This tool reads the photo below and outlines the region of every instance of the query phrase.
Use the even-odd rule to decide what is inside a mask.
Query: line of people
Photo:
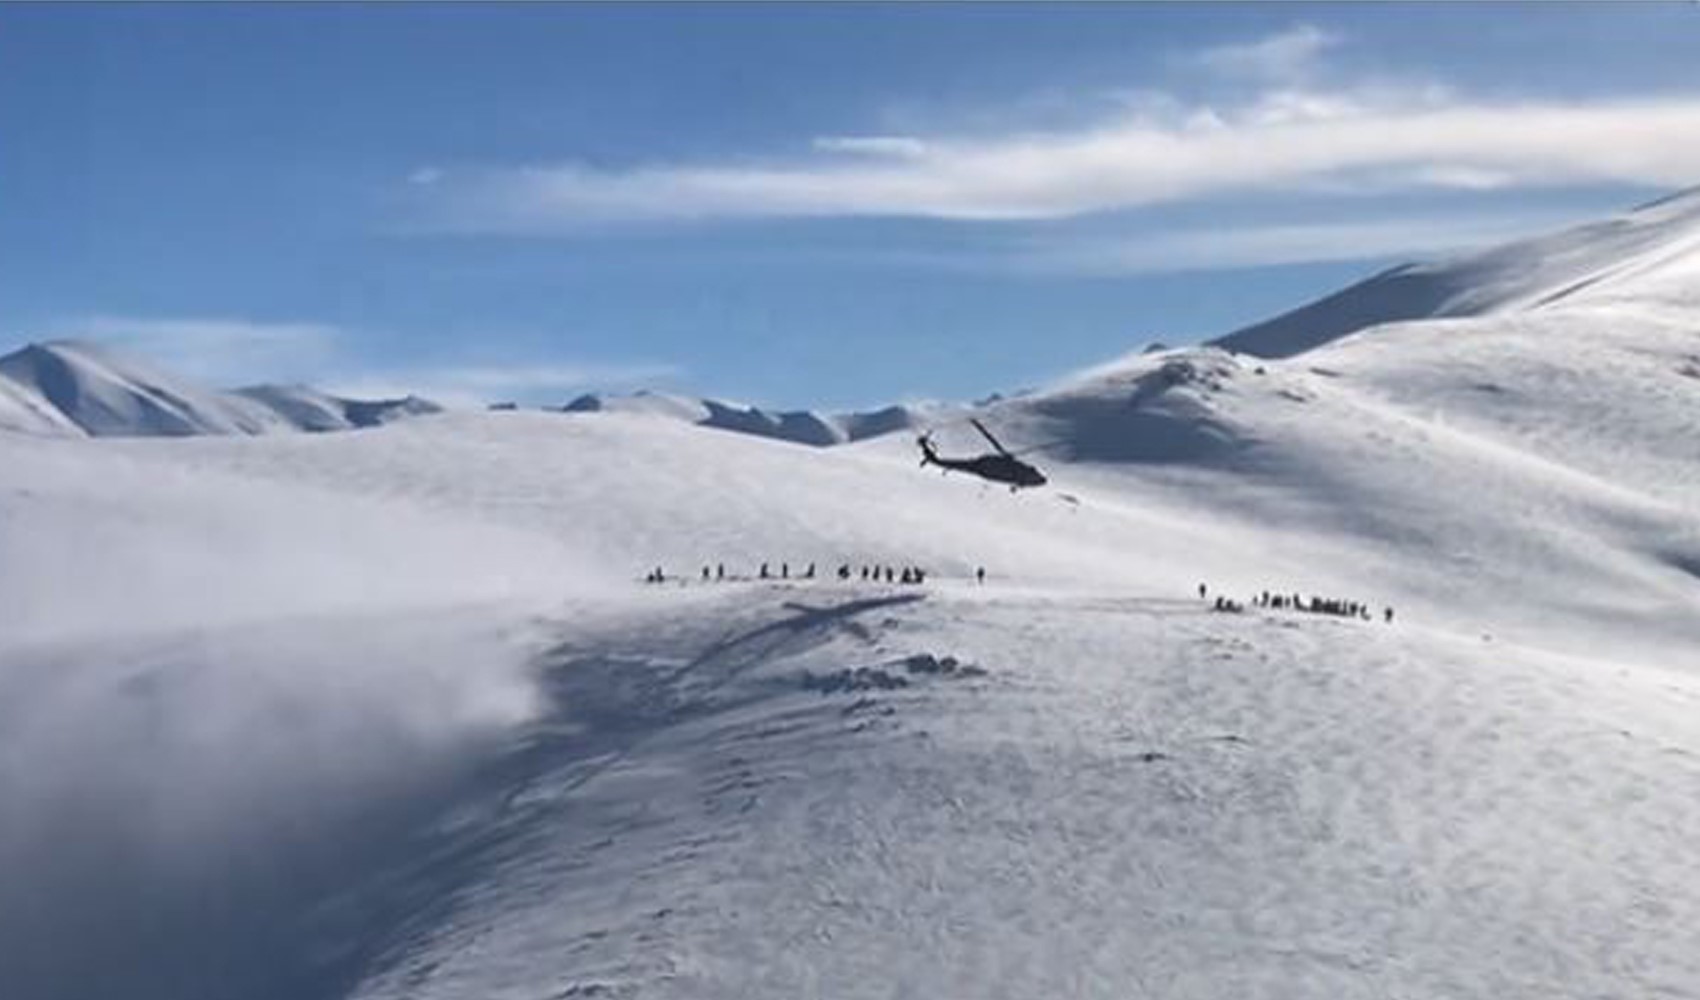
[[[863,582],[921,585],[927,581],[930,571],[918,566],[894,566],[882,564],[863,564],[858,568],[849,563],[841,563],[836,570],[837,580],[848,582],[857,579]],[[780,562],[776,568],[770,562],[761,562],[754,578],[758,580],[813,580],[817,578],[817,564],[811,561],[794,576],[789,562]],[[744,579],[736,576],[729,576],[724,562],[712,565],[702,565],[699,580],[704,583]],[[678,577],[670,578],[662,566],[656,566],[645,575],[645,582],[649,584],[662,584],[671,579],[684,580]],[[983,585],[987,579],[984,566],[975,569],[976,582]]]
[[[923,568],[908,566],[897,568],[887,565],[861,565],[859,572],[859,579],[864,582],[879,582],[909,584],[924,584],[928,573]],[[841,564],[837,570],[837,577],[843,581],[849,581],[858,576],[849,564]]]
[[[1342,599],[1302,596],[1296,593],[1285,594],[1264,590],[1251,600],[1253,606],[1278,610],[1289,610],[1369,620],[1374,618],[1369,605],[1363,602]],[[1218,593],[1213,604],[1213,610],[1234,613],[1243,612],[1245,605]],[[1382,613],[1384,622],[1390,624],[1395,620],[1392,606],[1383,606]],[[1198,590],[1200,599],[1207,599],[1209,591],[1207,584],[1199,583]]]

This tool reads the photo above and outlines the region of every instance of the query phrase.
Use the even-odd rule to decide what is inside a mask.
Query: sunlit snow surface
[[[1053,485],[1021,494],[917,467],[907,434],[819,449],[638,413],[436,415],[350,434],[93,441],[54,435],[34,396],[13,399],[0,438],[0,997],[13,998],[1119,997],[1700,997],[1700,483],[1693,469],[1700,358],[1678,256],[1664,255],[1651,286],[1609,281],[1533,307],[1377,327],[1280,361],[1199,348],[1134,358],[980,411],[1012,448],[1033,446]],[[1261,610],[1215,614],[1197,584],[1244,600],[1266,588],[1370,602],[1374,621]],[[862,583],[866,563],[927,566],[925,587]],[[981,446],[972,428],[941,418],[934,435],[947,455]],[[787,581],[747,580],[764,560]],[[699,581],[718,562],[739,580]]]

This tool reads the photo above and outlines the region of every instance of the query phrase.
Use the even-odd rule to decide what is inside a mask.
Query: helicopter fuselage
[[[991,481],[1006,483],[1014,488],[1035,487],[1046,484],[1047,478],[1032,466],[1012,456],[1003,454],[990,454],[964,459],[945,458],[929,454],[924,457],[926,464],[933,464],[947,470],[963,471]]]

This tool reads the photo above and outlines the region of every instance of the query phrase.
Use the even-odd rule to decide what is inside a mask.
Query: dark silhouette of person
[[[986,572],[983,566],[976,569],[976,575],[977,583],[983,585],[985,581]]]
[[[764,562],[760,564],[759,577],[764,580],[769,578],[770,576],[768,563]]]
[[[1392,623],[1394,616],[1394,610],[1389,606],[1384,609],[1384,617],[1385,623]]]
[[[716,569],[716,580],[723,580],[725,575],[724,565],[723,564],[717,564]]]
[[[781,576],[784,580],[789,578],[789,570],[788,563],[782,563],[781,572]]]
[[[803,578],[813,580],[816,575],[816,564],[812,562],[808,564]]]
[[[1198,586],[1198,593],[1201,600],[1207,596],[1207,585],[1201,582]]]
[[[706,583],[710,578],[710,569],[707,565],[703,565],[701,573],[701,579]]]

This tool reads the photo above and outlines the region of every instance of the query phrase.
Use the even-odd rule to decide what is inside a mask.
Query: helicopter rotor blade
[[[968,420],[993,446],[997,451],[1007,456],[1013,457],[1009,451],[1005,448],[977,418],[970,417]]]

